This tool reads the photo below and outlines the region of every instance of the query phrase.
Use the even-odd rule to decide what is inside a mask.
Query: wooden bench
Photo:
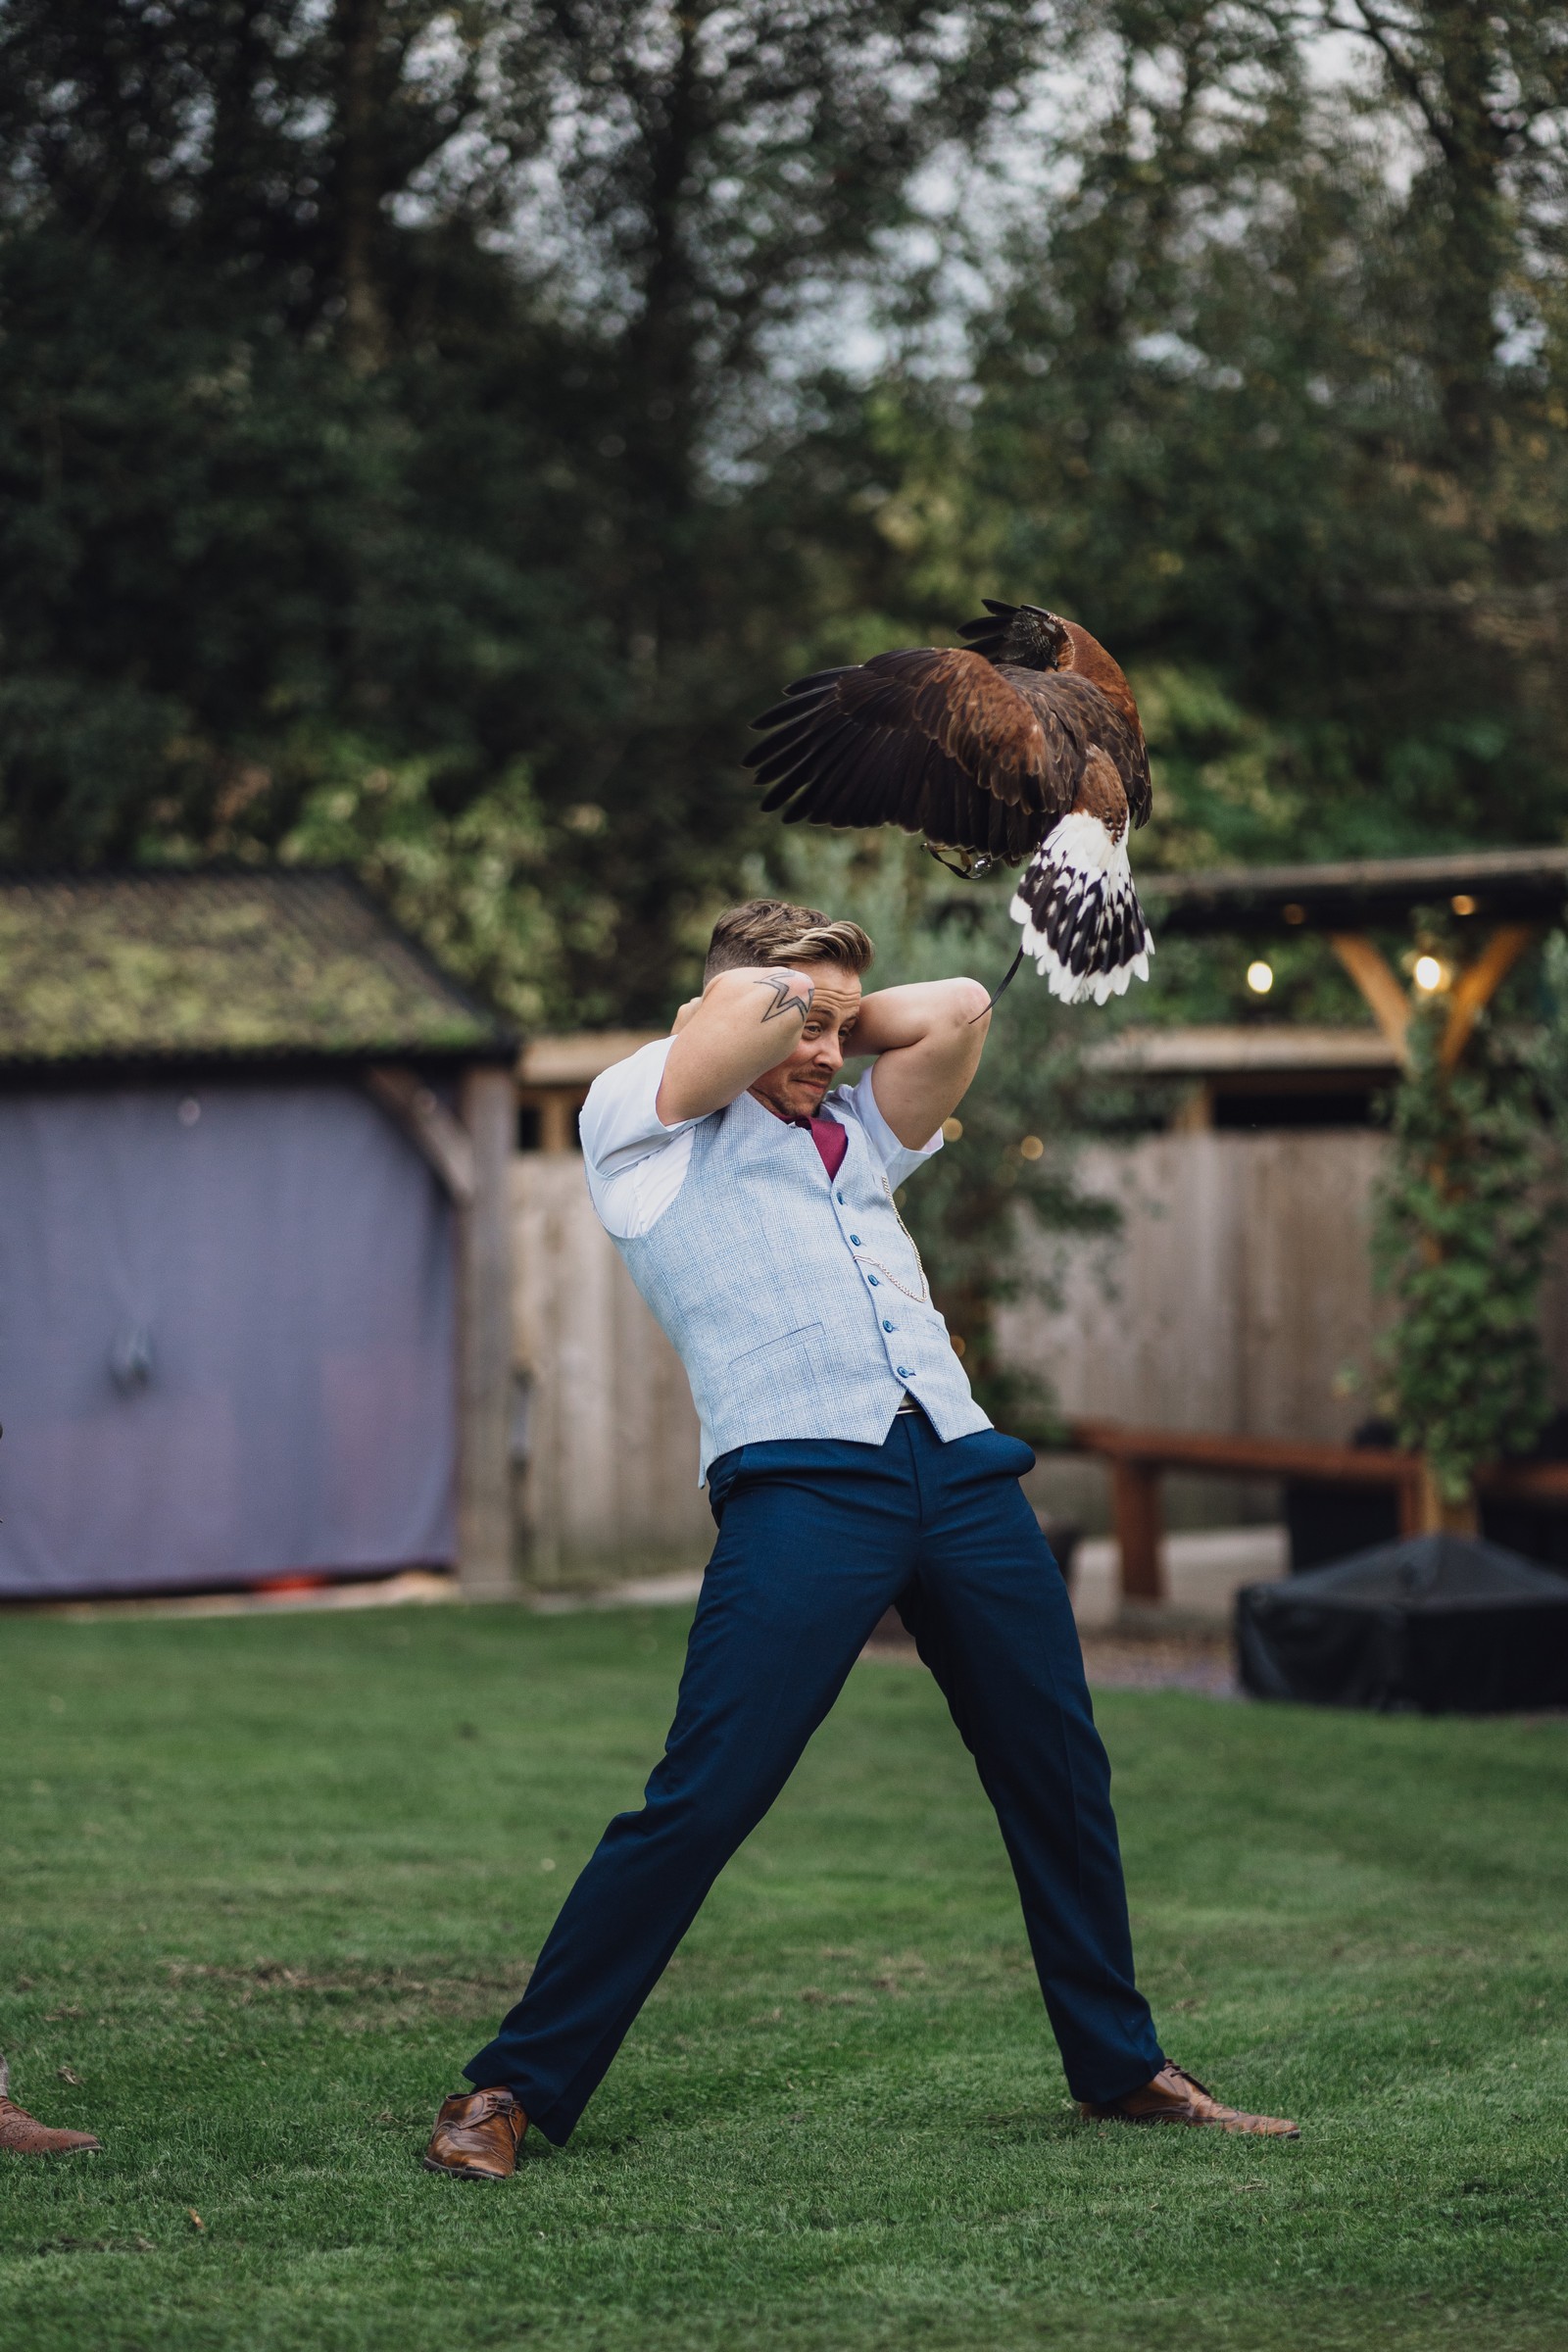
[[[1159,1550],[1162,1532],[1161,1479],[1166,1472],[1183,1471],[1250,1478],[1308,1480],[1391,1488],[1396,1493],[1400,1535],[1421,1532],[1423,1503],[1422,1457],[1397,1449],[1348,1447],[1250,1437],[1142,1428],[1097,1419],[1078,1419],[1068,1424],[1068,1448],[1106,1460],[1111,1478],[1113,1529],[1120,1551],[1120,1597],[1138,1604],[1157,1603],[1166,1598]],[[1568,1509],[1568,1462],[1495,1464],[1478,1474],[1477,1487],[1482,1494]]]

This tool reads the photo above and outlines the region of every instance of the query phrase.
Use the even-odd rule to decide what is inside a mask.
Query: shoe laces
[[[1167,2060],[1164,2071],[1171,2073],[1201,2095],[1214,2103],[1219,2104],[1213,2093],[1186,2069],[1175,2063]]]
[[[492,2087],[474,2094],[478,2103],[464,2120],[471,2124],[490,2120],[499,2115],[512,2113],[516,2104],[514,2093],[504,2087]]]

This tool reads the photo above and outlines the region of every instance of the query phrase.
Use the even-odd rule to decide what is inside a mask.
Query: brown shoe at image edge
[[[1167,2123],[1217,2129],[1230,2133],[1298,2138],[1300,2128],[1290,2120],[1256,2115],[1227,2107],[1183,2069],[1168,2061],[1151,2082],[1117,2100],[1103,2103],[1078,2102],[1078,2113],[1086,2120],[1120,2120],[1140,2124]]]
[[[517,2148],[527,2129],[527,2118],[510,2089],[488,2088],[452,2096],[443,2101],[423,2161],[426,2169],[464,2179],[506,2180],[514,2173]]]
[[[42,2156],[100,2150],[102,2142],[92,2133],[46,2127],[12,2102],[9,2095],[9,2067],[4,2059],[0,2057],[0,2151]]]

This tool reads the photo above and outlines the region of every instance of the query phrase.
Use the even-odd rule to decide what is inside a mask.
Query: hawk
[[[985,616],[961,626],[962,648],[892,650],[858,664],[821,671],[787,686],[784,700],[753,723],[766,738],[745,760],[766,789],[761,805],[784,818],[852,828],[897,823],[962,874],[976,877],[998,862],[1028,862],[1008,909],[1023,931],[1016,964],[1027,953],[1061,1001],[1102,1003],[1148,973],[1152,942],[1135,890],[1125,848],[1129,829],[1147,822],[1152,801],[1147,748],[1134,697],[1119,665],[1085,628],[1043,608],[985,600]]]

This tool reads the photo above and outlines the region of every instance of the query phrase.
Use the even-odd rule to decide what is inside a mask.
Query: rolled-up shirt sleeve
[[[589,1192],[597,1214],[610,1233],[621,1239],[633,1239],[649,1231],[677,1196],[690,1161],[692,1133],[700,1121],[694,1118],[667,1125],[659,1118],[657,1100],[672,1039],[664,1037],[646,1046],[594,1080],[578,1119]]]

